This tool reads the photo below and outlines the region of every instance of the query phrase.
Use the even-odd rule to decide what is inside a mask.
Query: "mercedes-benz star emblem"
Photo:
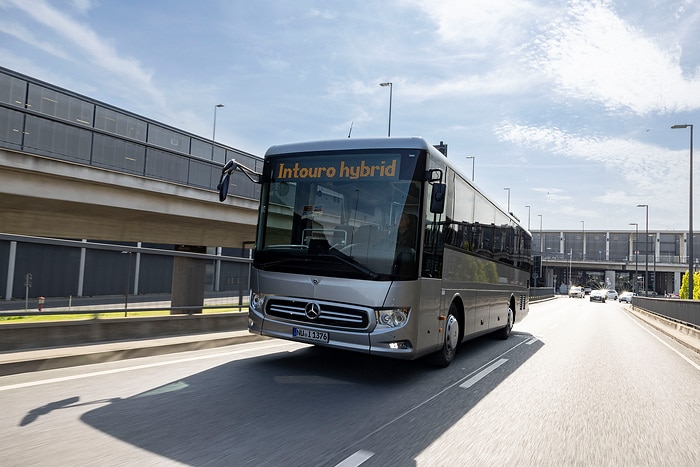
[[[305,308],[305,314],[308,319],[313,320],[317,319],[319,317],[321,313],[321,309],[319,304],[314,302],[310,302],[312,303],[307,304]]]

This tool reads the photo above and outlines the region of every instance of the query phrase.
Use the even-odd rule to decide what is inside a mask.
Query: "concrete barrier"
[[[204,333],[247,330],[247,313],[234,312],[228,313],[160,316],[161,317],[142,317],[99,319],[63,322],[21,323],[7,323],[0,326],[0,351],[11,351],[80,345],[86,344],[169,337]]]

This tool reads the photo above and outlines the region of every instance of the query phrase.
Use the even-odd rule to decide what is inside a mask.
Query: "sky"
[[[449,157],[478,187],[533,231],[554,229],[594,231],[645,229],[647,208],[649,230],[689,230],[690,129],[670,129],[673,124],[700,124],[700,0],[148,0],[0,0],[0,66],[207,138],[261,157],[270,145],[312,140],[387,136],[391,103],[391,136],[422,136],[432,144],[447,143]],[[700,157],[694,157],[694,192],[700,192]],[[699,232],[700,197],[694,196],[694,230]]]

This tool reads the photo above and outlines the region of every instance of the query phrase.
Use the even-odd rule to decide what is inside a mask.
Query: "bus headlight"
[[[400,327],[404,325],[408,320],[409,308],[399,308],[395,309],[384,309],[376,310],[376,318],[378,324],[394,328]]]
[[[261,314],[263,313],[265,300],[266,295],[259,293],[253,292],[251,291],[249,303],[252,310]]]

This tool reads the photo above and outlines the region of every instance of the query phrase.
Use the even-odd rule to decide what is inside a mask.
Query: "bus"
[[[262,186],[250,284],[249,331],[266,336],[400,359],[414,359],[428,355],[439,367],[449,366],[462,342],[489,332],[507,340],[515,324],[528,314],[532,263],[531,234],[459,172],[446,156],[421,138],[389,138],[319,141],[273,146],[266,152],[261,174],[230,160],[223,169],[219,186],[221,201],[225,200],[231,172],[237,169]]]

